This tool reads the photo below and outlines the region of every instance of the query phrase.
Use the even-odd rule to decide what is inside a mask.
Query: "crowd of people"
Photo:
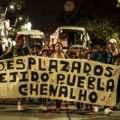
[[[96,37],[90,45],[90,47],[85,49],[81,47],[76,49],[71,46],[69,46],[69,49],[65,52],[63,52],[63,47],[61,43],[59,42],[52,44],[43,45],[43,46],[36,44],[37,45],[32,45],[31,44],[30,49],[26,46],[25,45],[25,35],[23,34],[18,34],[16,37],[16,45],[6,52],[0,56],[0,60],[5,59],[6,59],[17,56],[33,55],[38,56],[40,56],[54,58],[60,59],[58,58],[69,59],[85,59],[97,61],[108,64],[116,65],[120,65],[120,54],[118,44],[116,40],[112,38],[107,43],[107,41]],[[40,104],[39,108],[43,110],[43,111],[47,111],[47,104],[48,100],[45,98],[39,98]],[[18,98],[18,111],[24,110],[23,109],[23,107],[24,99]],[[62,101],[60,100],[56,100],[56,111],[59,112],[60,112],[61,104]],[[97,112],[99,111],[99,106],[87,105],[86,104],[86,108],[90,108]],[[119,103],[120,93],[119,79],[118,83],[117,96],[117,103]],[[109,107],[105,106],[105,114],[108,114],[112,112],[111,108],[111,107]],[[77,108],[79,109],[85,106],[84,105],[84,104],[77,103]],[[116,107],[112,107],[113,108],[112,109]]]

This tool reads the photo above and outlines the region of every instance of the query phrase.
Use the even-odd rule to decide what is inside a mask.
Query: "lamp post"
[[[14,8],[14,5],[10,5],[8,8],[7,6],[4,13],[4,20],[6,17],[6,15],[9,7],[11,10],[15,9]]]
[[[19,19],[21,22],[23,18],[21,17],[17,18],[16,18],[14,26],[15,28]]]

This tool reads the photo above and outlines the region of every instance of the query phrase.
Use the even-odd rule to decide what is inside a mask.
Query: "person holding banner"
[[[68,59],[68,56],[61,51],[63,51],[63,47],[62,43],[58,42],[55,44],[55,53],[54,53],[49,57],[54,58],[58,58],[61,59],[59,58]],[[56,100],[56,112],[58,112],[59,114],[61,107],[61,102],[63,101],[59,100]]]
[[[114,64],[116,65],[120,65],[120,52],[118,48],[118,44],[116,39],[113,38],[109,40],[108,48],[110,52],[111,52],[114,59]],[[120,95],[120,76],[118,80],[117,94],[117,103],[119,103]],[[113,107],[112,109],[117,109],[117,107]]]
[[[48,99],[46,98],[41,98],[39,99],[40,103],[39,110],[40,108],[43,112],[47,112],[48,111],[47,108]],[[50,54],[49,50],[45,49],[42,51],[42,57],[49,57],[50,55]]]
[[[47,98],[39,98],[40,105],[38,109],[40,109],[44,112],[47,112]],[[32,55],[39,56],[40,56],[39,51],[40,53],[40,46],[39,45],[35,45],[34,50],[34,54]],[[49,57],[49,50],[48,49],[44,49],[43,51],[42,49],[42,57]]]
[[[108,46],[107,41],[103,41],[102,39],[100,40],[99,38],[100,42],[100,46],[99,50],[95,51],[97,52],[92,52],[91,56],[91,60],[97,61],[108,64],[115,64],[113,62],[113,58],[112,54],[108,51],[107,46],[107,44]],[[105,107],[104,112],[106,115],[107,115],[113,112],[112,111],[110,108],[110,107],[105,106],[104,109]],[[99,107],[98,106],[94,106],[94,112],[98,112],[99,111]]]
[[[14,57],[23,56],[30,54],[30,52],[28,48],[26,47],[24,47],[25,42],[26,38],[25,40],[25,35],[23,34],[18,34],[16,37],[16,43],[15,47],[12,47],[10,51],[5,54],[1,56],[0,55],[0,60],[7,59]],[[22,111],[26,109],[23,107],[23,105],[24,99],[22,98],[23,99],[19,98],[18,99],[18,104],[17,109],[18,111]]]

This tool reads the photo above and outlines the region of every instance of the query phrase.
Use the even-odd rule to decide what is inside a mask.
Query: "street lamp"
[[[10,9],[14,9],[16,7],[14,5],[10,5]]]
[[[21,17],[19,17],[20,22],[23,18]]]

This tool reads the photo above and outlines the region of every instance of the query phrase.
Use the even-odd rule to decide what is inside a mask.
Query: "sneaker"
[[[109,108],[105,108],[104,113],[106,115],[108,115],[112,113],[112,110]]]
[[[43,110],[43,105],[40,105],[38,108],[38,109]]]
[[[17,107],[18,112],[19,111],[25,111],[26,110],[23,106],[19,105]]]
[[[99,112],[99,107],[98,106],[94,106],[94,112]]]
[[[47,112],[48,111],[46,106],[43,106],[43,110],[42,108],[43,112]]]

